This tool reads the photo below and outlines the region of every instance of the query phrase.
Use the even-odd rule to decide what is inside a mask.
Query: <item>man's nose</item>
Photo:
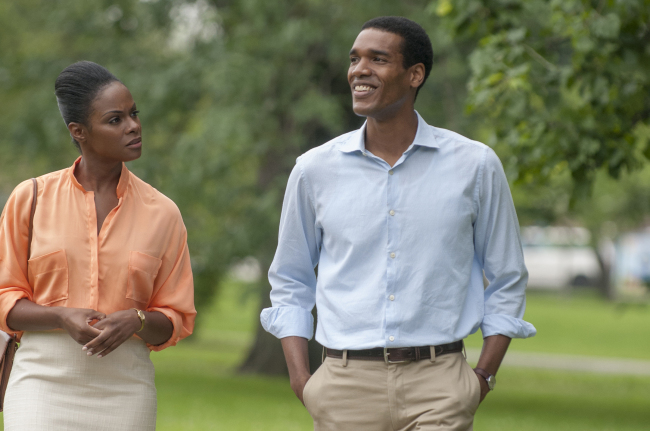
[[[368,61],[360,58],[359,62],[352,67],[350,72],[351,76],[357,77],[368,76],[372,74],[372,71],[370,70]]]

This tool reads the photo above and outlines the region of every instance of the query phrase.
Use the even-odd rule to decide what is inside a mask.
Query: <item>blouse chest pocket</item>
[[[130,299],[143,304],[147,304],[150,300],[152,295],[154,283],[162,262],[161,259],[136,251],[131,251],[129,257],[128,277],[126,298]]]
[[[30,284],[33,288],[33,300],[36,304],[43,305],[51,305],[57,302],[68,299],[69,288],[68,277],[68,265],[65,250],[61,249],[29,260],[28,264],[29,280]]]

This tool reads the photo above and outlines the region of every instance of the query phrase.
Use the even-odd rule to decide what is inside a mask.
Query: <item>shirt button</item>
[[[393,175],[393,170],[392,169],[388,171],[389,175]]]
[[[396,256],[396,255],[394,252],[390,254],[390,257],[394,259]]]
[[[367,153],[365,152],[361,153],[364,154],[362,155],[367,157]]]
[[[390,295],[389,298],[391,301],[394,301],[395,297],[394,295]]]
[[[389,214],[392,216],[396,215],[395,214],[395,211],[394,210],[390,210]]]
[[[394,341],[395,337],[394,339],[394,336],[390,336],[389,339],[389,341],[392,341],[390,342]]]

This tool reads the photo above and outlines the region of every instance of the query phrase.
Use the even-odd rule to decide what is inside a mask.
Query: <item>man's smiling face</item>
[[[348,72],[348,81],[351,86],[354,112],[360,116],[370,117],[380,120],[388,118],[395,114],[404,104],[415,97],[415,89],[411,84],[411,74],[409,70],[404,68],[401,48],[403,41],[402,37],[396,34],[372,28],[368,28],[362,31],[356,39],[350,52],[350,64]]]

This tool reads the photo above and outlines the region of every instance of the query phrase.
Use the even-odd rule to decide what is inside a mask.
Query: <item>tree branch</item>
[[[557,71],[557,66],[553,64],[547,60],[535,50],[530,46],[526,44],[523,44],[524,47],[529,54],[534,59],[538,62],[548,70],[553,72]]]

